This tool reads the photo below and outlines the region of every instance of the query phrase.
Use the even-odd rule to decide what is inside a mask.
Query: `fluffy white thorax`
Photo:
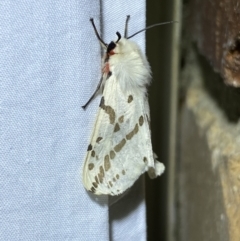
[[[109,62],[110,71],[115,75],[118,80],[123,92],[128,91],[133,89],[141,91],[146,92],[146,86],[150,83],[151,75],[150,67],[148,62],[146,58],[136,43],[125,38],[121,38],[114,49],[114,55],[111,55],[108,62]]]

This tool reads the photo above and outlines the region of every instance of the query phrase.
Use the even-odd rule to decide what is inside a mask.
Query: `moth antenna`
[[[98,39],[101,43],[103,46],[107,47],[107,45],[101,38],[98,32],[94,23],[94,22],[93,18],[90,18],[90,20],[94,29],[96,35]]]
[[[147,27],[141,30],[140,30],[132,35],[128,37],[126,38],[129,39],[142,32],[154,27],[167,24],[179,22],[177,21],[168,21],[170,22],[166,22],[154,24]]]
[[[127,15],[125,23],[124,37],[125,38],[127,38],[128,27],[128,23],[130,18],[130,15]]]
[[[116,42],[117,44],[118,42],[121,38],[121,34],[118,32],[116,32],[117,37],[118,35],[118,40]]]

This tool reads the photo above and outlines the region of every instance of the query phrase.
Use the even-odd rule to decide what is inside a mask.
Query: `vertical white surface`
[[[0,118],[1,122],[0,141],[0,240],[109,240],[108,206],[99,204],[91,199],[82,186],[79,170],[87,147],[88,136],[92,128],[91,124],[97,108],[94,104],[89,107],[88,111],[83,111],[81,106],[90,95],[100,76],[100,47],[96,41],[89,21],[90,15],[100,19],[100,8],[99,1],[77,0],[65,1],[9,0],[0,2],[0,44],[1,48],[0,79]],[[100,21],[95,21],[98,26]]]
[[[140,180],[130,193],[110,208],[110,222],[107,197],[97,197],[86,192],[82,184],[80,175],[93,124],[99,101],[99,97],[94,100],[85,112],[81,107],[89,98],[97,86],[101,73],[101,53],[99,45],[89,20],[92,16],[95,20],[96,25],[100,30],[100,20],[102,24],[103,37],[106,42],[116,38],[115,31],[123,32],[126,15],[131,15],[129,34],[133,33],[145,26],[145,4],[144,0],[123,1],[71,0],[48,1],[26,0],[21,1],[9,0],[3,0],[0,5],[0,129],[0,240],[92,240],[145,240],[145,205],[143,193],[143,184]],[[133,38],[144,50],[144,41],[145,37],[144,33]],[[123,216],[118,216],[123,209],[127,210]]]

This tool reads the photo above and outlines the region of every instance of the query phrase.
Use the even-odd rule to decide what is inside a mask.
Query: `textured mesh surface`
[[[145,17],[145,4],[143,0],[121,1],[102,1],[102,7],[99,1],[94,0],[48,1],[27,0],[21,1],[10,0],[1,2],[0,15],[0,158],[0,240],[104,240],[145,240],[145,207],[143,195],[143,186],[141,181],[137,184],[132,192],[110,207],[110,223],[107,197],[95,197],[87,193],[84,189],[81,182],[81,170],[93,123],[98,106],[99,98],[95,99],[84,112],[81,107],[91,95],[100,79],[101,69],[101,50],[88,18],[93,17],[98,28],[100,28],[100,18],[105,42],[115,38],[115,31],[123,32],[125,18],[127,14],[131,15],[129,32],[131,33],[144,27]],[[144,47],[144,34],[133,38]],[[124,209],[124,215],[118,215]]]

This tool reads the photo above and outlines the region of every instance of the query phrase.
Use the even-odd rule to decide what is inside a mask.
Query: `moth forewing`
[[[149,166],[154,168],[154,162],[151,144],[150,134],[148,124],[144,116],[149,113],[144,113],[144,96],[129,94],[122,92],[120,85],[117,79],[112,75],[106,83],[103,94],[91,141],[90,147],[85,161],[84,172],[84,184],[87,189],[97,194],[105,194],[116,195],[120,194],[133,185],[133,184],[143,172],[147,171]]]

